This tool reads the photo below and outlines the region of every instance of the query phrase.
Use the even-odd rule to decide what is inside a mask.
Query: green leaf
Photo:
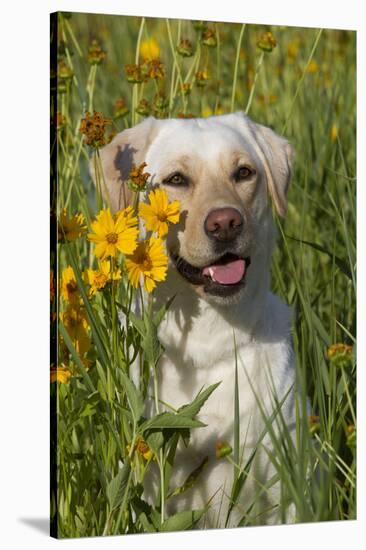
[[[151,430],[145,438],[146,441],[149,446],[154,453],[157,454],[164,443],[164,436],[161,430]]]
[[[205,390],[199,392],[194,400],[189,404],[184,405],[178,409],[177,414],[191,418],[195,417],[199,412],[205,402],[215,389],[219,386],[221,382],[211,385]]]
[[[208,456],[205,456],[204,458],[197,468],[196,468],[191,472],[182,485],[176,488],[173,492],[168,495],[168,498],[175,496],[184,492],[191,488],[195,483],[197,479],[204,469],[208,462]]]
[[[170,438],[169,446],[167,445],[169,449],[167,453],[166,458],[164,465],[164,478],[165,498],[167,498],[170,482],[171,477],[174,466],[175,456],[178,442],[181,431],[175,431]]]
[[[164,532],[171,531],[180,531],[189,529],[193,527],[202,517],[206,510],[202,509],[203,510],[198,510],[186,511],[180,512],[166,519],[160,527],[160,531]]]
[[[121,505],[123,499],[127,484],[128,479],[130,472],[130,463],[126,462],[115,477],[111,480],[107,486],[106,492],[108,501],[110,506],[111,512],[115,509]]]
[[[233,459],[235,464],[238,465],[239,464],[240,444],[240,407],[239,396],[238,373],[237,346],[236,343],[235,332],[233,331],[234,346],[235,356],[235,366],[234,389],[234,446]],[[238,470],[235,465],[233,468],[233,475],[234,481],[238,474]]]
[[[342,272],[344,274],[352,281],[352,274],[345,260],[337,256],[332,252],[328,250],[322,246],[316,243],[300,239],[287,235],[286,235],[289,239],[308,245],[314,249],[324,253],[328,255],[333,260],[337,266]]]
[[[96,409],[98,404],[100,400],[100,395],[98,391],[95,391],[86,398],[83,404],[82,408],[79,413],[79,416],[82,417],[91,416],[96,413]]]
[[[157,428],[163,429],[166,428],[175,429],[188,428],[192,428],[205,427],[205,424],[197,420],[192,419],[188,417],[179,415],[174,413],[164,412],[144,422],[139,428],[139,432],[142,433],[147,430]]]
[[[129,318],[132,324],[137,330],[142,337],[144,337],[146,330],[145,325],[143,319],[139,318],[134,312],[130,311],[129,314]]]
[[[108,392],[107,381],[105,373],[103,368],[99,362],[100,361],[96,361],[96,364],[95,364],[98,375],[97,389],[98,389],[103,400],[107,401]]]
[[[159,326],[163,319],[167,311],[170,307],[176,295],[174,295],[155,313],[153,321],[156,327],[160,327]]]
[[[144,404],[142,396],[133,383],[125,373],[120,368],[119,375],[122,379],[131,411],[136,423],[140,419],[144,408]]]
[[[141,345],[145,354],[145,356],[149,364],[155,366],[162,352],[162,347],[159,341],[158,336],[157,328],[154,323],[151,317],[147,312],[144,316],[145,329],[145,333],[142,340]]]
[[[157,530],[154,524],[150,519],[152,519],[152,507],[145,501],[136,495],[131,500],[131,504],[136,515],[136,519],[140,521],[143,527],[146,532],[156,532]]]

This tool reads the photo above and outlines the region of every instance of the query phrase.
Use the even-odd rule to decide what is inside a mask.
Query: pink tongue
[[[221,284],[235,284],[239,282],[243,277],[245,272],[246,265],[245,264],[245,260],[239,259],[227,263],[223,265],[213,265],[203,268],[203,275],[210,276],[212,280]]]

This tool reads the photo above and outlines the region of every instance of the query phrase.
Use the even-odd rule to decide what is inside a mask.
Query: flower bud
[[[210,79],[206,70],[202,70],[204,71],[199,71],[195,74],[196,82],[197,86],[202,87],[206,86],[207,82]]]
[[[88,53],[88,60],[89,64],[94,65],[98,65],[102,63],[102,62],[106,57],[106,52],[102,50],[101,46],[100,45],[97,40],[93,40],[89,48]]]
[[[327,351],[327,357],[331,363],[336,367],[341,368],[346,368],[352,366],[352,346],[342,343],[337,343],[329,347]]]
[[[276,47],[277,43],[271,32],[266,32],[261,35],[257,41],[257,47],[260,49],[265,52],[272,52],[275,47]]]
[[[202,31],[206,29],[207,27],[207,23],[204,21],[192,21],[193,26],[195,30],[200,31]]]
[[[125,117],[129,112],[129,110],[125,103],[124,99],[119,99],[115,101],[114,110],[114,118],[117,119]]]
[[[219,459],[231,454],[232,452],[232,448],[229,443],[228,443],[224,441],[217,441],[215,446],[216,450],[216,458],[218,458]]]
[[[145,81],[146,81],[146,77],[143,75],[141,66],[140,65],[132,64],[126,64],[125,67],[126,77],[128,82],[135,84],[136,83],[141,83]]]
[[[183,57],[191,57],[193,54],[193,47],[191,42],[187,39],[182,39],[177,47],[177,53]]]
[[[136,111],[139,115],[144,116],[149,116],[151,109],[149,102],[145,99],[141,99],[138,104],[136,108]]]
[[[319,420],[320,420],[319,416],[314,415],[310,415],[308,418],[308,422],[309,430],[311,435],[314,435],[320,431],[320,425]]]
[[[207,28],[207,29],[203,31],[202,38],[202,44],[208,47],[212,47],[213,48],[217,46],[217,41],[216,34],[215,30],[211,28]]]

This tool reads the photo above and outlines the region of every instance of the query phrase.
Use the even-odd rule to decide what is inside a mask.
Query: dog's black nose
[[[211,238],[221,241],[232,241],[241,232],[243,225],[243,218],[240,212],[234,208],[230,207],[226,207],[213,210],[209,213],[204,223],[205,233]]]

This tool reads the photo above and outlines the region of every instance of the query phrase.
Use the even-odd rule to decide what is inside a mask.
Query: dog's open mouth
[[[226,296],[237,292],[244,284],[246,273],[251,262],[250,257],[241,257],[232,253],[226,253],[211,264],[201,268],[194,266],[178,255],[172,256],[173,261],[179,273],[192,284],[197,285],[203,285],[205,292],[216,295]]]

